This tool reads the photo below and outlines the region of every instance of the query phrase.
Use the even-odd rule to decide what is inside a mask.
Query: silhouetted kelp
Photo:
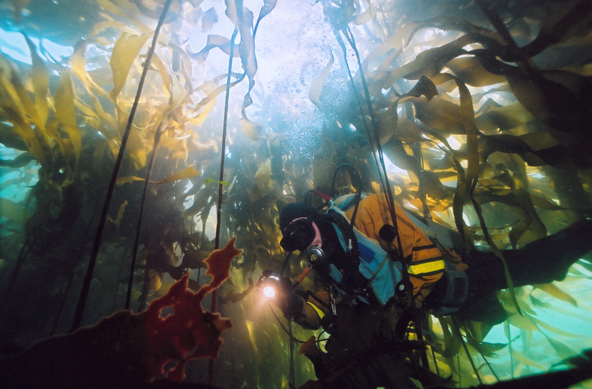
[[[491,2],[504,21],[490,24],[474,0],[410,1],[396,0],[325,0],[314,3],[264,1],[258,18],[240,1],[228,1],[204,12],[201,1],[175,2],[159,39],[118,178],[92,288],[97,296],[85,316],[87,324],[122,308],[122,285],[131,281],[128,298],[131,305],[163,296],[172,283],[163,276],[179,279],[187,269],[203,269],[203,260],[215,247],[205,233],[210,211],[216,202],[216,185],[224,188],[222,240],[233,233],[245,255],[233,262],[233,286],[239,291],[258,268],[279,268],[284,261],[276,222],[279,209],[312,189],[327,190],[335,166],[347,162],[362,172],[364,192],[380,191],[378,169],[373,164],[373,150],[379,145],[395,166],[408,172],[390,176],[397,202],[419,209],[427,218],[456,227],[472,245],[521,246],[590,213],[590,122],[589,1]],[[50,3],[60,12],[46,15],[47,4],[13,2],[20,30],[30,31],[45,18],[48,26],[80,12],[86,19],[72,24],[86,30],[78,36],[62,36],[62,41],[78,40],[68,64],[48,58],[43,47],[27,40],[33,63],[30,67],[0,56],[0,143],[17,153],[0,166],[40,179],[21,202],[0,198],[3,220],[0,264],[3,278],[0,335],[24,345],[71,326],[70,296],[76,292],[109,178],[118,152],[149,41],[164,1],[104,0],[70,11],[68,0]],[[256,26],[260,38],[279,7],[294,15],[307,12],[308,7],[328,20],[317,45],[321,46],[298,75],[311,104],[295,103],[292,95],[282,93],[283,83],[257,90]],[[223,290],[222,307],[241,317],[233,331],[244,343],[237,373],[265,387],[280,381],[279,363],[288,364],[283,333],[271,320],[250,317],[258,305],[246,289],[245,293]],[[509,323],[523,331],[526,350],[531,332],[544,329],[550,352],[562,358],[572,351],[552,337],[570,332],[543,322],[532,307],[560,311],[536,293],[542,292],[575,306],[574,289],[564,291],[568,283],[499,294],[510,316]],[[437,369],[474,381],[472,369],[461,369],[463,339],[486,358],[507,348],[508,344],[482,342],[490,328],[474,323],[460,323],[464,334],[459,337],[450,321],[430,319],[426,327]],[[250,80],[239,98],[230,101],[230,131],[224,182],[218,182],[220,107],[215,104],[229,77],[233,88],[244,80]],[[210,30],[225,6],[228,18],[241,35],[235,66],[230,75],[212,65],[213,50],[230,53],[230,39]],[[150,153],[156,160],[140,237],[136,235],[136,220]],[[307,56],[306,43],[287,40],[278,45],[299,58]],[[137,272],[128,271],[133,239],[140,239]],[[513,360],[541,370],[539,365],[513,349],[509,368],[514,375]],[[208,36],[201,51],[186,40],[200,28]],[[158,152],[153,149],[155,135],[162,122],[166,122]],[[297,259],[286,268],[293,279],[303,270]],[[569,277],[590,278],[584,262]],[[366,120],[376,114],[370,138],[364,135]],[[298,362],[299,375],[310,377],[310,365]],[[345,72],[360,53],[359,69],[351,68],[351,82]],[[309,38],[308,21],[302,20],[301,38]],[[348,176],[339,183],[342,192],[352,189]],[[41,39],[60,34],[43,26]],[[283,13],[272,35],[287,26]],[[331,29],[341,37],[340,47],[334,41]],[[261,375],[250,366],[265,366]],[[54,329],[45,328],[49,317]]]

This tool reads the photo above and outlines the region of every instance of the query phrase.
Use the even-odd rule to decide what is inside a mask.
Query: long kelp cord
[[[476,2],[482,11],[500,35],[506,44],[510,49],[518,58],[518,65],[531,75],[538,77],[542,77],[540,70],[536,66],[524,53],[518,46],[500,17],[487,0],[476,0]]]
[[[371,103],[369,90],[364,73],[360,55],[355,43],[355,39],[351,30],[347,27],[341,31],[344,35],[354,52],[357,60],[362,85],[369,115],[370,115],[372,126],[374,133],[374,141],[379,163],[377,162],[379,171],[382,169],[382,174],[384,178],[383,186],[386,188],[385,195],[387,200],[387,204],[393,225],[395,231],[399,231],[397,223],[393,194],[385,164],[383,151],[381,145],[378,132],[378,122]],[[423,340],[421,328],[419,321],[419,314],[415,314],[416,318],[415,327],[417,336],[419,340]],[[427,354],[424,350],[420,352],[421,361],[425,368],[429,368]],[[401,252],[399,253],[401,262],[405,263],[402,252],[402,241],[398,232],[396,236],[398,246]],[[408,275],[405,267],[403,267],[403,278],[408,281]],[[373,139],[369,139],[371,145]]]
[[[224,161],[225,163],[227,127],[228,121],[229,99],[231,83],[230,82],[232,71],[233,58],[234,54],[235,39],[238,33],[238,29],[235,28],[230,41],[229,63],[227,76],[225,102],[222,137],[221,152],[221,157],[218,188],[218,199],[216,213],[217,217],[215,235],[215,249],[218,250],[220,242],[221,220],[221,212],[223,197]],[[214,360],[209,358],[208,383],[212,386],[214,379]],[[215,289],[212,293],[211,311],[213,314],[216,310],[216,305],[217,293]]]
[[[335,36],[342,50],[343,54],[344,61],[356,100],[357,104],[359,108],[368,141],[371,143],[372,136],[370,130],[370,128],[367,122],[360,96],[355,84],[354,78],[348,62],[347,55],[347,49],[343,40],[339,32],[335,31]],[[383,191],[386,193],[386,183],[383,177],[382,169],[380,169],[376,153],[372,152],[372,156],[376,165],[380,183]]]
[[[159,33],[165,19],[172,0],[167,0],[164,6],[161,14],[153,37],[152,44],[147,54],[134,102],[131,109],[126,128],[122,137],[120,148],[106,195],[104,205],[101,214],[89,263],[72,325],[71,332],[80,327],[85,306],[89,291],[93,273],[97,258],[100,244],[108,212],[115,186],[117,178],[129,136],[144,84],[156,46]]]
[[[451,317],[453,324],[454,331],[456,335],[460,340],[469,361],[478,380],[481,385],[483,385],[483,383],[479,373],[478,370],[475,365],[472,357],[469,351],[465,341],[461,334],[459,325],[454,315],[451,315]]]
[[[483,359],[498,382],[500,381],[499,377],[498,376],[493,368],[489,362],[483,354],[481,351],[480,354]]]
[[[157,128],[154,138],[152,153],[148,167],[141,200],[135,236],[134,243],[132,250],[132,260],[130,266],[128,282],[128,287],[126,297],[125,309],[130,309],[130,304],[134,274],[137,258],[137,254],[142,223],[143,213],[146,197],[150,183],[151,175],[155,161],[161,136],[168,123],[168,120],[163,120]],[[143,293],[141,299],[139,311],[143,311],[148,293]],[[149,270],[146,265],[145,273],[147,276]],[[146,282],[146,276],[144,281]],[[144,286],[143,289],[147,289]]]
[[[294,337],[288,329],[284,326],[279,318],[275,312],[272,305],[271,306],[271,302],[268,301],[269,306],[272,313],[281,327],[286,333],[290,338],[292,340],[295,342],[303,344],[307,342],[298,339]],[[290,319],[288,322],[291,323]]]
[[[388,175],[384,161],[384,157],[378,133],[378,122],[371,103],[369,90],[364,73],[359,53],[356,46],[354,37],[348,26],[347,28],[342,31],[348,41],[354,52],[357,60],[359,71],[368,111],[371,121],[374,134],[374,140],[379,162],[380,162],[378,168],[381,169],[384,177],[386,190],[385,195],[387,198],[387,203],[393,224],[393,225],[398,232],[397,224],[397,220],[394,205],[394,197],[392,192],[392,188],[389,182]],[[402,247],[399,234],[397,234],[397,239],[400,249]],[[372,139],[368,140],[372,143]]]
[[[292,320],[288,321],[290,335],[289,344],[289,384],[291,388],[295,388],[296,383],[295,382],[294,358],[294,348],[295,344],[293,336],[293,331]]]
[[[372,152],[383,188],[387,200],[387,204],[393,225],[396,231],[398,231],[397,220],[394,205],[394,199],[385,165],[383,152],[380,142],[378,131],[378,123],[372,105],[370,98],[369,89],[365,78],[359,53],[357,49],[353,35],[348,27],[340,31],[347,39],[355,54],[357,61],[368,111],[371,121],[374,134],[374,140],[376,148],[376,154]],[[363,111],[361,103],[347,60],[346,49],[341,38],[339,33],[336,35],[344,53],[345,61],[348,71],[361,112],[369,141],[372,145],[372,139]],[[399,249],[403,247],[398,233],[396,236]],[[401,260],[403,262],[402,253]]]

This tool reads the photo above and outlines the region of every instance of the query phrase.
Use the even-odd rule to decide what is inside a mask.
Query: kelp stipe
[[[172,0],[167,0],[164,6],[152,41],[152,45],[148,53],[146,61],[143,69],[135,99],[131,109],[126,127],[122,137],[119,152],[115,164],[113,172],[107,191],[102,211],[99,219],[99,223],[88,266],[74,318],[71,330],[73,331],[80,327],[89,290],[93,272],[98,254],[104,227],[120,167],[122,162],[125,150],[142,90],[152,56],[156,47],[158,35],[161,27],[164,21]],[[157,151],[153,150],[154,154]]]

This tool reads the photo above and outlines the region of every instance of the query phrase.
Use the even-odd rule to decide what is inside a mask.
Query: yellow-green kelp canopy
[[[286,256],[279,246],[278,209],[290,202],[301,201],[311,188],[328,194],[335,167],[350,163],[361,173],[364,193],[385,191],[375,150],[382,150],[391,190],[397,203],[461,233],[468,245],[495,252],[524,245],[592,214],[592,78],[592,7],[590,1],[358,0],[280,1],[203,0],[141,0],[15,1],[0,4],[0,337],[4,357],[41,339],[70,330],[78,315],[83,326],[128,307],[136,312],[166,293],[175,280],[190,272],[189,287],[195,290],[204,282],[204,258],[234,235],[243,254],[232,262],[231,278],[219,289],[217,310],[232,320],[214,370],[216,384],[225,387],[287,388],[314,378],[311,364],[298,353],[258,293],[248,293],[264,269],[281,269]],[[430,317],[426,335],[431,344],[428,354],[431,370],[463,387],[563,368],[562,361],[592,346],[591,262],[578,261],[564,281],[501,291],[498,295],[509,315],[507,322],[493,328]],[[206,361],[191,361],[186,369],[189,382],[208,382]],[[294,280],[302,272],[304,262],[294,256],[286,270]],[[307,340],[313,333],[291,326],[296,339]],[[353,191],[347,176],[339,182],[339,194]],[[311,275],[302,284],[309,289],[319,288]],[[164,17],[155,44],[151,43],[160,17]],[[100,215],[107,195],[110,202],[105,219]],[[97,241],[97,228],[102,219],[106,223]],[[123,158],[112,180],[118,154]],[[215,214],[221,198],[220,218]]]

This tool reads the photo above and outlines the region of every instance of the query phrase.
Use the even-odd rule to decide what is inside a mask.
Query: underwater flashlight
[[[269,270],[265,270],[257,283],[257,289],[267,298],[271,299],[281,295],[286,288],[289,288],[289,282],[277,272]]]
[[[276,293],[275,288],[271,286],[265,286],[263,289],[263,293],[265,297],[271,298],[275,297]]]

